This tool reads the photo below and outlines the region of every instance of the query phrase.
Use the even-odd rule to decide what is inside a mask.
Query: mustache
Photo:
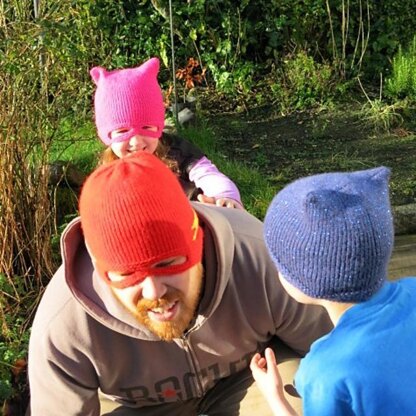
[[[179,291],[175,289],[171,289],[170,291],[165,294],[162,298],[154,300],[144,299],[139,300],[136,305],[136,309],[141,311],[146,310],[158,308],[165,308],[173,302],[177,300],[182,300],[182,297]]]

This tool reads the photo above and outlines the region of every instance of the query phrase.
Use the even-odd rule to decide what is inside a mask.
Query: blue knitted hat
[[[266,214],[264,232],[267,248],[277,268],[286,280],[310,297],[343,302],[360,302],[369,299],[382,285],[387,277],[387,267],[392,251],[394,236],[388,185],[391,170],[384,167],[348,173],[331,173],[312,176],[297,180],[287,186],[275,196]]]

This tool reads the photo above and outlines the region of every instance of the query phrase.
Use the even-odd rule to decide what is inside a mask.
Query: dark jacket
[[[203,152],[196,146],[185,139],[176,135],[164,133],[161,138],[162,143],[169,148],[168,153],[169,158],[178,162],[179,174],[179,180],[184,191],[190,200],[196,200],[198,194],[202,193],[201,189],[196,187],[195,183],[189,179],[189,174],[192,168],[201,158],[205,156]]]

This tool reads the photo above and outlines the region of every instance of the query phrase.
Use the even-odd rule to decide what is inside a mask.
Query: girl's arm
[[[243,208],[239,191],[236,185],[213,164],[209,159],[204,156],[193,165],[189,172],[189,179],[195,183],[196,187],[200,188],[204,192],[199,197],[200,202],[211,203],[221,206],[236,208]]]

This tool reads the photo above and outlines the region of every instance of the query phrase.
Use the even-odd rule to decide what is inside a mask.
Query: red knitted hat
[[[94,95],[95,120],[99,138],[107,145],[128,140],[135,135],[139,134],[155,138],[159,138],[163,134],[165,111],[162,92],[157,79],[160,64],[158,58],[151,58],[140,66],[136,67],[109,71],[101,67],[95,67],[91,69],[90,74],[97,87]],[[129,129],[125,134],[119,135],[114,139],[110,139],[111,132],[118,129]],[[145,127],[152,126],[157,127],[157,131],[151,131]]]
[[[203,232],[199,224],[198,218],[175,176],[164,163],[155,156],[144,152],[139,153],[101,166],[89,176],[83,186],[79,203],[81,222],[85,240],[97,264],[97,268],[101,275],[109,281],[107,272],[112,271],[125,274],[126,278],[119,282],[109,282],[113,287],[125,287],[134,285],[148,276],[176,274],[186,270],[201,261]],[[175,256],[185,256],[185,261],[181,264],[169,265],[165,267],[153,267],[157,263]]]

